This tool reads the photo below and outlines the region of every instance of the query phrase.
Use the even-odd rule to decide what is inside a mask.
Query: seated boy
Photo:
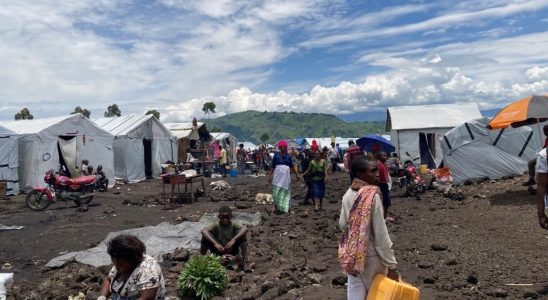
[[[221,256],[231,256],[236,257],[241,250],[241,259],[238,264],[239,268],[247,272],[251,271],[247,266],[247,240],[246,235],[248,231],[247,226],[231,221],[232,217],[232,210],[227,206],[222,206],[219,210],[218,217],[219,221],[211,224],[202,230],[202,234],[201,247],[200,251],[202,255],[206,254],[208,250],[212,253]]]

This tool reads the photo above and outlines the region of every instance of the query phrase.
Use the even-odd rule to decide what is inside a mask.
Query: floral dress
[[[145,254],[144,259],[138,267],[134,270],[126,281],[122,280],[114,265],[109,273],[110,283],[111,300],[136,300],[140,291],[149,289],[158,288],[155,300],[164,300],[166,291],[164,280],[160,266],[156,260],[150,256],[146,255]]]

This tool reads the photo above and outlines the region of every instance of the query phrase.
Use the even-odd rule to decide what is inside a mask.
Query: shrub
[[[178,280],[178,284],[181,291],[184,296],[192,296],[204,300],[208,299],[214,296],[220,295],[226,287],[228,280],[226,269],[222,266],[217,256],[211,254],[204,256],[196,256],[189,260],[180,274]]]

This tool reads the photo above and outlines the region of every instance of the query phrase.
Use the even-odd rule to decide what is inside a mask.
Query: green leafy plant
[[[184,296],[192,296],[204,300],[208,299],[214,296],[220,295],[226,287],[228,280],[226,269],[222,265],[217,256],[211,254],[204,256],[196,256],[189,260],[180,274],[178,280],[178,284],[181,291]]]

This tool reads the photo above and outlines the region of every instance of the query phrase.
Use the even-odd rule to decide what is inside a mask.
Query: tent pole
[[[537,125],[539,133],[539,137],[541,145],[543,146],[544,144],[542,138],[542,132],[540,128],[539,119],[538,117],[537,119]]]

